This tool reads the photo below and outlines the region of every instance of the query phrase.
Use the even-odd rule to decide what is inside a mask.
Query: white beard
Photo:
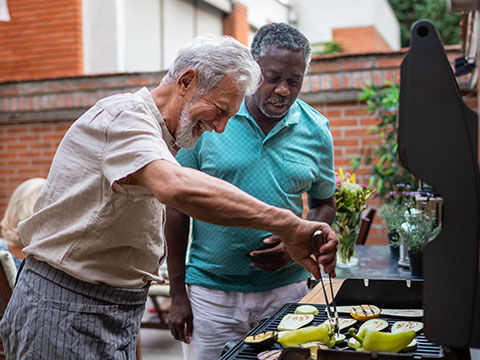
[[[194,147],[199,139],[201,134],[199,135],[194,135],[194,129],[197,125],[197,122],[192,122],[190,116],[189,109],[192,103],[191,101],[186,104],[182,110],[179,121],[179,126],[176,137],[176,143],[180,148],[190,149]]]

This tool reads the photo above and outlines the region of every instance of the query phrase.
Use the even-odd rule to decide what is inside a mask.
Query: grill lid
[[[423,288],[423,301],[425,332],[432,341],[453,347],[480,347],[480,269],[479,264],[480,220],[480,180],[478,160],[478,122],[476,113],[465,105],[438,33],[434,26],[427,21],[419,21],[413,27],[411,33],[411,47],[401,66],[398,150],[401,162],[416,177],[433,186],[444,198],[442,230],[435,240],[428,243],[424,251],[423,262],[424,283]]]

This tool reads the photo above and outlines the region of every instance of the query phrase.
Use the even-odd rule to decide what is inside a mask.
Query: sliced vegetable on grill
[[[261,333],[255,335],[247,336],[244,340],[244,342],[253,347],[257,349],[266,349],[270,347],[277,341],[278,337],[278,332],[276,331],[269,331]]]
[[[394,334],[385,332],[377,331],[366,328],[356,334],[354,328],[349,330],[350,335],[362,346],[355,348],[358,351],[387,352],[396,353],[407,348],[414,338],[416,334],[415,331],[411,330]],[[349,345],[350,347],[350,340]]]
[[[331,349],[335,344],[335,340],[333,332],[329,324],[323,324],[316,326],[310,326],[296,330],[290,331],[277,340],[283,347],[299,346],[305,343],[313,341],[317,341],[321,342]]]
[[[279,331],[290,330],[296,330],[312,322],[314,318],[314,315],[308,314],[286,314],[282,319],[279,325],[278,324],[278,329]]]
[[[418,343],[416,339],[413,339],[409,345],[406,345],[408,346],[400,351],[402,352],[406,352],[415,350],[417,347]]]
[[[347,343],[349,347],[355,349],[355,350],[361,348],[362,346],[362,344],[353,337],[351,337],[348,341]]]
[[[402,332],[409,330],[413,330],[417,332],[421,331],[423,328],[423,324],[422,322],[412,321],[398,321],[393,324],[391,329],[391,333],[395,333]]]
[[[314,347],[322,349],[328,349],[328,345],[327,347],[324,343],[317,341],[310,341],[312,342],[308,342],[300,345],[302,346],[300,347],[309,348]]]
[[[339,328],[340,331],[351,326],[357,322],[357,320],[350,318],[338,318]],[[328,319],[324,321],[324,323],[328,323],[329,322]],[[333,321],[335,320],[333,319],[332,319]]]
[[[350,315],[355,319],[363,322],[364,321],[374,318],[376,318],[380,316],[381,311],[378,307],[374,305],[362,304],[363,305],[353,306],[350,311]]]
[[[268,350],[257,354],[257,359],[260,360],[278,360],[281,354],[281,350]]]
[[[362,332],[364,328],[367,328],[372,330],[381,331],[387,328],[388,326],[388,322],[384,320],[379,318],[374,318],[376,319],[371,319],[364,322],[360,327],[358,331],[358,334]]]
[[[343,334],[334,334],[335,344],[337,345],[343,342],[346,338],[347,337]]]
[[[319,312],[318,308],[312,305],[301,305],[296,308],[294,312],[296,314],[308,314],[317,315]]]

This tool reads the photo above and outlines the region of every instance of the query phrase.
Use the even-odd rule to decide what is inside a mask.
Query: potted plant
[[[408,252],[412,276],[417,277],[422,277],[422,269],[423,249],[428,242],[437,236],[441,229],[437,224],[436,218],[427,214],[426,212],[413,208],[405,210],[404,216],[406,221],[397,228],[401,238],[401,243],[408,248]]]
[[[396,184],[385,198],[385,201],[379,209],[379,215],[385,222],[387,229],[391,254],[395,259],[399,259],[399,234],[397,229],[405,222],[405,215],[404,217],[405,210],[415,206],[415,192],[412,192],[410,184]]]

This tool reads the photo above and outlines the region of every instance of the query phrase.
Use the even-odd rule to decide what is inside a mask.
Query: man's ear
[[[177,81],[177,87],[178,85],[180,95],[182,96],[186,95],[188,91],[196,86],[198,81],[198,74],[196,70],[194,69],[187,69],[187,70],[183,72],[180,76]]]

